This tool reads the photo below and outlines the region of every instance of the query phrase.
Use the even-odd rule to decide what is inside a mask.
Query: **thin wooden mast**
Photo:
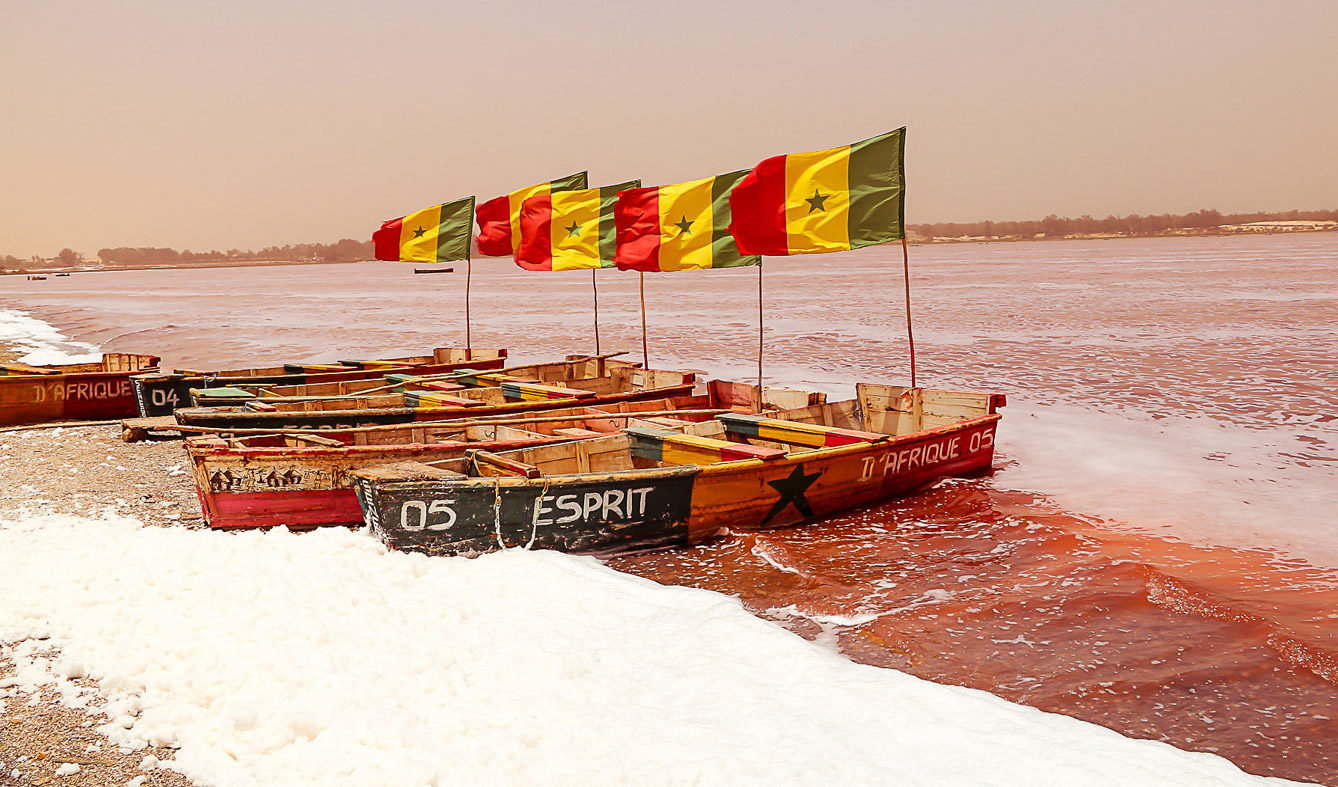
[[[905,288],[906,320],[908,337],[910,364],[910,371],[911,387],[916,388],[916,366],[911,314],[910,286],[909,281],[908,241],[903,234],[902,242],[903,248],[903,261]]]
[[[466,330],[466,360],[472,360],[472,336],[470,310],[470,294],[472,274],[472,259],[466,258],[467,268],[465,302]]]
[[[600,343],[598,314],[598,295],[596,275],[598,268],[592,268],[592,286],[594,298],[594,320],[595,352],[597,356],[600,352]]]
[[[644,282],[644,271],[638,270],[639,278],[640,298],[642,325],[643,355],[643,368],[649,369],[648,355],[647,328]]]
[[[754,402],[754,412],[760,412],[763,408],[763,365],[764,331],[763,288],[763,268],[762,264],[763,258],[759,257],[758,269],[758,372],[757,395]]]

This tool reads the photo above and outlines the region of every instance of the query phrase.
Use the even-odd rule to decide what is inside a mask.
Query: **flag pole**
[[[643,345],[643,368],[649,369],[647,337],[647,328],[645,304],[644,279],[644,271],[639,271],[639,281],[642,323],[643,327],[642,333]]]
[[[763,408],[763,352],[764,344],[763,279],[763,258],[759,257],[758,268],[758,372],[757,395],[754,402],[754,412],[760,413]]]
[[[598,315],[598,295],[596,275],[598,268],[592,268],[592,285],[594,296],[594,323],[595,345],[595,355],[600,354],[600,345]]]
[[[470,310],[470,288],[472,277],[472,260],[468,258],[466,259],[467,266],[465,304],[466,328],[466,360],[472,360],[472,344]]]
[[[904,234],[902,239],[903,251],[903,261],[905,288],[905,298],[910,364],[911,387],[916,388],[916,370],[914,344],[911,315],[908,251],[908,241]]]

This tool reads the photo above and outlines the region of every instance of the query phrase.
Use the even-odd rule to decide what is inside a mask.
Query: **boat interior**
[[[87,363],[56,365],[32,365],[15,362],[0,363],[0,376],[33,376],[75,374],[126,372],[156,369],[159,361],[158,356],[120,353],[108,353],[103,355],[100,361]]]
[[[609,377],[615,368],[639,368],[639,364],[607,358],[591,358],[584,356],[570,356],[562,361],[490,370],[463,369],[419,376],[407,371],[366,379],[283,385],[250,385],[239,383],[223,388],[196,389],[192,394],[198,406],[239,403],[252,399],[262,399],[266,401],[347,398],[397,394],[408,391],[427,394],[450,393],[468,388],[497,387],[504,381],[514,383],[530,383],[540,387],[576,387],[572,381]]]
[[[213,450],[342,448],[353,446],[437,445],[447,443],[540,439],[556,437],[574,440],[615,433],[630,426],[651,426],[706,421],[719,412],[715,410],[683,407],[678,399],[650,400],[612,403],[595,407],[575,407],[547,410],[525,417],[502,417],[465,421],[425,422],[421,425],[397,425],[371,430],[355,430],[347,440],[335,439],[320,433],[289,432],[226,438],[214,434],[187,438],[187,447]]]
[[[476,360],[506,358],[507,349],[477,348],[470,349],[447,347],[434,349],[430,355],[423,355],[371,360],[345,360],[332,363],[286,364],[277,366],[224,370],[202,370],[182,368],[175,368],[173,373],[188,377],[227,377],[231,378],[268,377],[307,373],[336,372],[347,372],[383,368],[399,368],[422,365],[461,363]]]
[[[414,378],[412,383],[418,390],[403,390],[411,381],[407,379],[378,378],[379,386],[364,387],[361,393],[326,396],[300,396],[293,398],[257,396],[240,388],[213,389],[191,392],[198,407],[238,405],[255,412],[320,412],[408,407],[419,408],[463,408],[511,403],[593,399],[600,395],[637,392],[690,385],[695,382],[695,373],[667,370],[641,369],[639,364],[616,360],[583,358],[498,371],[463,370],[438,376],[433,379]],[[347,387],[347,383],[317,383],[283,388],[320,391],[325,385]],[[241,391],[241,395],[231,395],[232,390]]]
[[[407,462],[362,471],[363,475],[389,481],[502,477],[534,479],[555,475],[611,472],[752,460],[766,461],[843,445],[885,442],[893,438],[992,414],[1005,403],[1001,395],[869,384],[858,384],[856,399],[758,413],[723,412],[705,420],[678,419],[670,416],[632,420],[616,434],[605,434],[571,442],[498,452],[470,450],[464,458],[421,463]]]

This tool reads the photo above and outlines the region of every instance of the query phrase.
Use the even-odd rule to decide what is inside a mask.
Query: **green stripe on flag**
[[[601,267],[614,267],[614,261],[616,253],[616,231],[614,209],[617,199],[618,192],[640,187],[642,181],[638,179],[621,184],[601,187],[600,192],[599,235],[598,239],[600,263]]]
[[[580,190],[588,189],[588,180],[586,171],[582,171],[550,182],[550,192]]]
[[[737,244],[729,229],[732,219],[729,196],[734,187],[753,170],[748,169],[719,175],[714,177],[712,185],[712,268],[724,268],[757,265],[761,264],[761,257],[753,255],[745,256],[740,255]]]
[[[441,204],[437,241],[436,261],[444,262],[470,259],[472,243],[472,227],[474,216],[475,196]]]
[[[903,160],[905,132],[904,128],[851,145],[849,156],[849,191],[850,195],[849,236],[851,249],[904,239],[904,203],[905,181]]]

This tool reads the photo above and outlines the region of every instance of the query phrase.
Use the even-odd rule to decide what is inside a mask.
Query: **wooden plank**
[[[358,469],[358,475],[369,479],[395,481],[395,482],[417,480],[443,480],[457,478],[464,478],[463,474],[421,462],[400,462]]]
[[[856,386],[858,400],[864,423],[864,429],[892,435],[902,435],[921,430],[920,403],[920,389],[911,389],[903,387],[861,383]]]
[[[723,414],[717,419],[725,424],[726,431],[738,435],[781,443],[817,447],[832,447],[863,442],[873,443],[888,440],[889,436],[885,434],[838,428],[815,424],[792,422],[782,419],[740,414]]]
[[[4,373],[10,375],[58,375],[63,373],[63,369],[53,368],[47,368],[25,364],[17,362],[0,363],[0,373]]]
[[[409,407],[430,408],[453,407],[466,407],[479,406],[484,403],[477,399],[454,396],[444,393],[406,391],[402,396],[403,405]]]
[[[763,409],[792,409],[820,405],[826,403],[827,395],[822,392],[770,387],[764,387],[763,392]]]
[[[745,459],[775,460],[785,456],[786,452],[781,450],[656,429],[641,427],[629,427],[622,430],[633,438],[632,451],[634,456],[675,464],[707,464]]]
[[[537,478],[542,474],[538,467],[503,456],[479,449],[470,449],[465,454],[472,465],[478,468],[480,476],[484,474],[484,469],[489,468],[499,471],[503,474],[528,478]]]

